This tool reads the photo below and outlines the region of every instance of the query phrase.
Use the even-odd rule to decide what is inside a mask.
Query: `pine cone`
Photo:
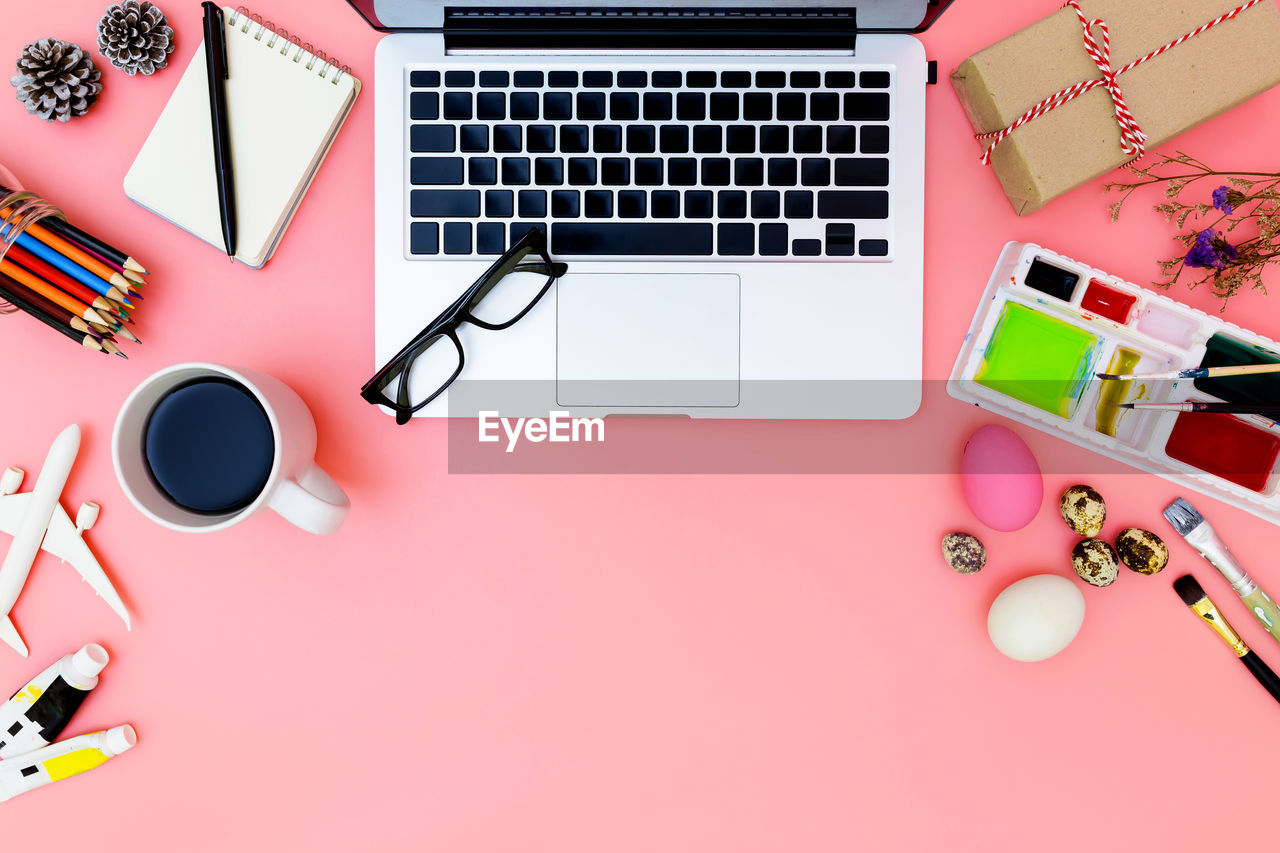
[[[167,66],[168,56],[174,50],[173,31],[160,9],[149,2],[125,0],[119,5],[109,6],[98,25],[98,50],[117,68],[132,76],[137,73],[148,75]]]
[[[16,64],[19,73],[9,81],[17,90],[16,95],[29,112],[47,121],[56,120],[64,122],[84,114],[95,102],[102,89],[101,74],[91,59],[78,45],[52,38],[48,38],[26,45]]]

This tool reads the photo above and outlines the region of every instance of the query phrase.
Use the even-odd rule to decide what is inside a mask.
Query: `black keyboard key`
[[[410,125],[410,149],[414,152],[453,152],[455,148],[455,131],[452,125]]]
[[[514,74],[514,85],[518,88],[541,88],[543,85],[544,77],[542,71],[516,71]]]
[[[646,207],[646,192],[636,190],[618,191],[618,218],[644,218],[647,212]]]
[[[855,87],[855,76],[854,72],[840,72],[830,71],[825,73],[825,86],[830,89],[851,88]]]
[[[764,161],[759,158],[737,158],[734,162],[734,183],[738,186],[761,186],[764,182]]]
[[[889,127],[881,125],[866,125],[861,128],[860,132],[861,146],[860,150],[864,153],[887,153],[889,149]]]
[[[760,127],[760,135],[759,150],[763,153],[787,153],[789,146],[789,130],[786,126],[767,125]]]
[[[636,158],[634,166],[634,183],[639,186],[658,186],[663,184],[663,161],[659,158]]]
[[[410,96],[410,113],[411,119],[419,121],[426,120],[437,120],[439,116],[439,95],[435,92],[413,92]]]
[[[626,149],[628,153],[653,153],[656,149],[656,132],[653,125],[631,125],[626,128]]]
[[[474,153],[483,153],[489,151],[489,127],[485,125],[464,125],[459,129],[460,145],[460,151]]]
[[[860,76],[860,83],[862,88],[889,88],[890,84],[890,73],[886,71],[863,71]]]
[[[410,77],[410,86],[417,88],[434,87],[439,86],[440,80],[440,75],[439,71],[412,71]]]
[[[534,160],[534,183],[541,185],[559,185],[563,183],[564,171],[564,161],[558,157],[539,157]]]
[[[739,103],[739,96],[735,93],[715,92],[710,95],[710,116],[713,121],[736,121],[740,118]]]
[[[750,88],[752,84],[752,76],[750,72],[744,71],[726,71],[721,73],[721,84],[723,88],[738,88],[743,89]]]
[[[601,184],[608,186],[624,186],[630,184],[630,161],[625,158],[604,158],[601,162]]]
[[[630,121],[639,118],[639,95],[634,92],[612,92],[609,98],[609,113],[611,121]]]
[[[551,253],[558,255],[710,255],[712,251],[712,230],[710,224],[670,223],[553,223],[551,238]]]
[[[688,127],[681,125],[665,125],[659,128],[659,149],[662,153],[673,154],[683,154],[689,152],[689,132]]]
[[[786,85],[787,77],[786,72],[776,71],[762,71],[756,73],[756,86],[759,88],[784,88]]]
[[[668,183],[673,186],[692,186],[697,184],[697,160],[690,158],[673,158],[668,161]]]
[[[793,128],[793,152],[798,153],[821,153],[823,149],[823,137],[822,128],[816,125],[799,125]]]
[[[720,191],[717,195],[717,214],[720,219],[745,219],[747,214],[747,194],[742,191]]]
[[[584,208],[585,216],[589,218],[611,218],[613,213],[613,191],[599,190],[592,190],[584,192]]]
[[[798,175],[798,169],[797,160],[790,158],[770,158],[767,163],[767,181],[770,186],[796,186]]]
[[[889,160],[881,158],[859,158],[857,159],[840,159],[835,161],[835,185],[840,186],[889,186]]]
[[[468,161],[468,182],[472,185],[493,185],[497,183],[497,159],[490,157],[472,158]]]
[[[701,190],[689,191],[684,193],[685,215],[687,219],[707,219],[713,216],[713,193]]]
[[[832,153],[853,153],[856,149],[856,128],[848,125],[832,125],[827,128],[827,152]]]
[[[790,75],[790,87],[794,89],[808,89],[819,88],[821,84],[821,76],[819,72],[813,71],[793,71]]]
[[[806,158],[801,161],[801,183],[805,186],[827,186],[830,182],[830,161],[825,159],[811,158]]]
[[[656,88],[680,88],[682,85],[682,73],[678,71],[654,71],[651,76],[652,86]]]
[[[457,70],[453,71],[447,71],[444,76],[445,86],[453,88],[465,88],[474,86],[475,82],[475,77],[474,72]]]
[[[753,191],[750,196],[750,210],[752,219],[775,219],[781,216],[780,192],[764,189],[763,191]]]
[[[844,120],[849,121],[881,121],[888,120],[890,116],[890,99],[887,93],[852,92],[844,94]]]
[[[500,153],[507,153],[520,152],[522,148],[522,133],[520,125],[498,125],[493,128],[493,151]]]
[[[592,158],[570,158],[568,162],[568,184],[579,186],[595,186],[597,173],[596,160]]]
[[[679,217],[679,192],[671,190],[658,190],[651,193],[650,215],[654,218],[666,218],[673,219]]]
[[[476,254],[498,255],[505,251],[505,227],[500,223],[486,222],[476,224]]]
[[[522,157],[507,157],[502,159],[501,170],[503,185],[528,185],[530,181],[530,162],[528,158]]]
[[[508,218],[514,215],[514,193],[509,190],[485,190],[484,195],[485,217],[490,218]]]
[[[759,254],[763,256],[786,256],[790,241],[788,237],[788,226],[783,223],[767,223],[759,226]]]
[[[548,85],[553,88],[576,88],[578,85],[578,73],[575,71],[568,71],[560,70],[548,72]]]
[[[817,256],[821,254],[822,248],[821,240],[815,239],[796,239],[792,245],[792,254],[796,256]]]
[[[620,88],[642,89],[648,87],[648,76],[647,72],[630,70],[631,71],[619,71],[617,77],[617,83]]]
[[[594,152],[598,154],[603,153],[620,153],[622,149],[622,128],[617,125],[596,125],[593,130],[593,138]]]
[[[589,149],[589,128],[584,125],[562,125],[560,129],[560,152],[565,153],[586,153]]]
[[[479,75],[479,85],[483,88],[506,88],[509,84],[509,74],[505,71],[482,71]]]
[[[676,118],[681,121],[701,121],[706,119],[706,95],[701,92],[679,92],[676,97]]]
[[[556,190],[551,193],[551,216],[558,218],[577,218],[579,214],[579,192],[575,190]]]
[[[439,231],[437,223],[431,222],[413,222],[410,227],[410,251],[414,254],[437,254],[439,250]]]
[[[755,225],[748,223],[720,223],[717,228],[717,254],[723,256],[748,256],[754,254],[754,239]]]
[[[860,255],[871,257],[883,257],[888,255],[888,241],[879,239],[864,239],[859,241],[858,250]]]
[[[471,92],[446,92],[443,99],[443,112],[444,118],[454,120],[471,120],[473,117]]]
[[[701,160],[702,178],[701,183],[705,186],[727,186],[730,182],[730,160],[723,158],[709,158]]]
[[[693,152],[701,154],[715,154],[722,153],[723,147],[723,132],[721,127],[716,125],[700,125],[693,128]]]
[[[610,88],[613,84],[613,73],[609,71],[592,70],[594,71],[587,71],[582,73],[582,85],[587,88]]]
[[[815,92],[810,95],[810,118],[815,121],[835,121],[840,119],[840,100],[839,95],[833,92]]]
[[[773,119],[773,98],[772,93],[750,92],[743,95],[743,119],[751,121],[768,121]]]
[[[596,121],[605,119],[605,98],[603,93],[597,92],[578,92],[576,98],[577,116],[580,121]]]
[[[756,153],[756,134],[755,127],[750,125],[733,125],[726,128],[726,141],[725,148],[728,153]]]
[[[459,185],[463,183],[463,158],[451,157],[413,157],[410,164],[410,179],[412,184],[419,185]]]
[[[535,92],[514,92],[510,98],[510,113],[512,119],[536,120],[539,116],[539,94]]]
[[[803,121],[806,117],[806,97],[803,93],[784,92],[777,95],[777,118],[781,121]]]
[[[573,118],[572,95],[566,92],[548,92],[543,95],[543,117],[547,120],[569,120]]]
[[[509,231],[510,239],[510,243],[514,245],[517,241],[523,238],[531,230],[538,230],[545,235],[550,230],[545,222],[523,221],[510,223]]]
[[[672,95],[667,92],[645,92],[643,100],[643,116],[646,121],[663,121],[672,119]]]
[[[547,204],[547,196],[544,190],[522,190],[517,193],[517,205],[518,215],[523,218],[537,218],[546,216]]]
[[[855,247],[854,238],[854,228],[852,224],[838,223],[831,223],[826,226],[825,242],[826,254],[830,256],[853,256]]]
[[[784,193],[784,216],[788,219],[807,219],[813,217],[814,209],[814,200],[812,191],[795,190]]]
[[[472,248],[472,240],[471,227],[470,223],[454,222],[445,223],[443,230],[444,240],[444,253],[449,254],[471,254]]]
[[[551,125],[530,125],[526,131],[526,151],[533,153],[548,153],[556,151],[555,142],[555,127]]]
[[[685,83],[686,87],[692,89],[711,89],[716,87],[716,72],[712,71],[690,71],[686,73]]]
[[[888,205],[889,197],[887,191],[826,191],[818,193],[818,217],[826,219],[883,219],[888,217]]]

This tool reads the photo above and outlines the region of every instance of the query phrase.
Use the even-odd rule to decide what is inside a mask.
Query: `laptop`
[[[568,409],[580,415],[672,415],[705,418],[907,418],[917,410],[921,397],[925,87],[937,74],[914,35],[930,26],[951,0],[830,0],[781,6],[772,0],[559,1],[552,5],[514,0],[349,0],[372,26],[391,33],[378,44],[375,67],[375,366],[383,364],[531,227],[544,231],[552,258],[569,270],[523,320],[501,333],[464,325],[459,333],[466,364],[455,386],[417,413],[421,416],[474,416],[477,408],[527,416]]]

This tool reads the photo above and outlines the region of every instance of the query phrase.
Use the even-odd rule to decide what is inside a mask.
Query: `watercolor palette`
[[[1117,407],[1124,402],[1218,401],[1280,405],[1280,374],[1178,381],[1099,381],[1094,374],[1152,373],[1193,367],[1280,362],[1280,344],[1034,244],[1012,242],[1004,246],[948,381],[948,394],[1242,508],[1280,525],[1280,425],[1264,416],[1126,410]]]

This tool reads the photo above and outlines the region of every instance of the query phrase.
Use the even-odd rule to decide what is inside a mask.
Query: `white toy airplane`
[[[131,631],[130,616],[118,594],[82,538],[83,531],[90,529],[98,517],[100,506],[92,502],[82,503],[74,524],[58,501],[80,446],[80,428],[75,423],[62,431],[54,441],[31,493],[15,494],[25,476],[21,468],[9,467],[0,477],[0,529],[14,537],[0,568],[0,638],[25,657],[29,652],[9,617],[9,612],[19,596],[38,551],[42,549],[71,564],[94,590],[124,621]]]

